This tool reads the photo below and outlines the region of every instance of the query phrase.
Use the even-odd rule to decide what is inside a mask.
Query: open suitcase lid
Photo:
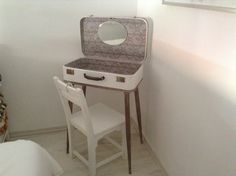
[[[104,59],[122,62],[135,63],[141,63],[148,57],[149,51],[150,36],[151,36],[150,32],[149,24],[150,26],[149,20],[144,18],[119,18],[97,17],[86,17],[81,19],[80,26],[81,24],[81,36],[82,50],[84,55],[89,58],[101,59],[104,60]],[[115,30],[110,30],[110,26],[119,25],[124,29],[126,33],[124,39],[120,39],[119,34],[110,34]],[[101,28],[103,28],[103,33],[101,33]],[[110,42],[114,43],[106,44]],[[100,39],[102,38],[105,39],[105,40]],[[116,37],[113,36],[116,35]]]

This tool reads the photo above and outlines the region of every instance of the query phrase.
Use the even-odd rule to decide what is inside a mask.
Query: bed
[[[48,154],[48,152],[37,144],[31,141],[23,140],[19,140],[17,141],[0,144],[0,175],[3,176],[57,176],[62,175],[63,171],[59,164]]]

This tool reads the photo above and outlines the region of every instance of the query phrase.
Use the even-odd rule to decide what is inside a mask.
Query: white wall
[[[3,31],[2,27],[2,23],[3,19],[2,20],[3,15],[2,11],[3,12],[2,0],[1,2],[0,0],[0,27],[1,25],[0,30],[0,44],[2,41],[3,32],[2,29]]]
[[[235,48],[236,44],[236,14],[187,8],[161,5],[161,0],[138,0],[138,16],[152,16],[154,23],[153,57],[150,64],[146,66],[145,73],[145,77],[149,78],[146,90],[148,93],[148,114],[144,128],[145,134],[153,149],[170,176],[223,176],[236,174],[236,107],[236,76],[235,72],[236,64],[236,52]]]
[[[234,70],[236,69],[234,66],[236,63],[235,56],[236,58],[236,51],[234,46],[236,45],[236,34],[235,13],[225,13],[223,12],[206,10],[189,8],[172,6],[165,5],[161,5],[161,0],[139,0],[138,14],[151,16],[154,18],[155,28],[155,39],[170,43],[178,48],[182,49],[194,54],[202,57],[211,61],[211,60]]]
[[[52,81],[52,76],[57,75],[62,76],[62,65],[79,57],[82,56],[80,42],[80,29],[79,23],[81,18],[92,14],[96,16],[132,16],[136,15],[136,8],[137,4],[136,0],[64,0],[20,0],[0,0],[1,4],[1,17],[0,29],[3,30],[3,38],[0,42],[0,70],[5,80],[3,89],[9,106],[10,128],[11,132],[32,130],[53,127],[61,126],[65,125],[64,115],[62,109],[57,93]],[[100,100],[113,106],[119,110],[123,110],[123,99],[120,93],[105,91],[88,89],[88,99],[90,104]]]

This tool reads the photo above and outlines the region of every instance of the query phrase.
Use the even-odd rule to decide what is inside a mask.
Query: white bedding
[[[17,141],[0,144],[0,176],[57,176],[62,175],[63,171],[59,164],[48,154],[48,152],[37,144],[33,142],[24,140],[19,140]]]

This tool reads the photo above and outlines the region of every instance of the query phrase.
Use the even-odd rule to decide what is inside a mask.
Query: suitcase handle
[[[84,78],[88,79],[89,80],[97,81],[101,81],[105,80],[105,77],[104,76],[100,77],[97,77],[89,76],[85,74],[84,73]]]

